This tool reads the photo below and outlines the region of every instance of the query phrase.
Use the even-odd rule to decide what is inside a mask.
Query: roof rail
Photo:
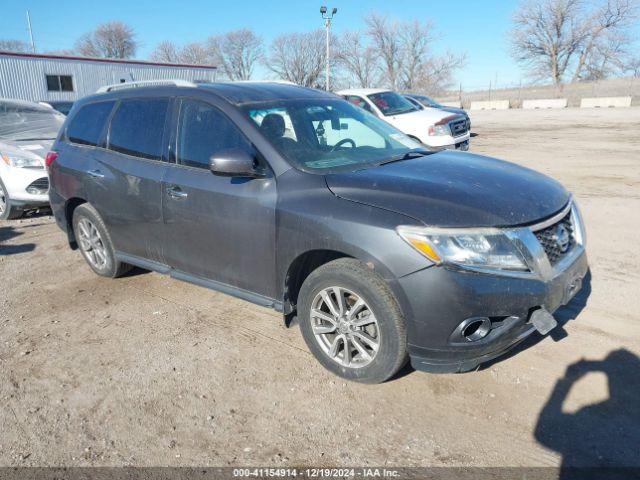
[[[168,85],[180,87],[196,87],[197,85],[191,81],[177,80],[152,80],[128,82],[103,86],[98,89],[96,93],[104,93],[120,89],[133,88],[149,86],[157,86]]]
[[[229,82],[227,83],[271,83],[282,84],[300,86],[294,82],[286,80],[278,79],[275,80],[237,80]]]

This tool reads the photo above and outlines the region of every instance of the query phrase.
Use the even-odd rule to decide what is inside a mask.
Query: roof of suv
[[[236,82],[199,83],[189,86],[183,84],[173,88],[181,89],[194,88],[205,90],[210,90],[230,103],[238,105],[260,102],[294,99],[309,98],[335,98],[334,94],[289,83],[279,82],[261,82],[240,81]],[[166,88],[166,86],[158,85],[140,85],[139,87],[125,88],[118,88],[117,92],[129,92],[159,88]]]
[[[210,88],[231,103],[238,105],[248,103],[290,99],[309,98],[334,98],[334,95],[323,91],[291,84],[274,82],[232,82],[222,83],[217,83],[201,84],[201,88]]]

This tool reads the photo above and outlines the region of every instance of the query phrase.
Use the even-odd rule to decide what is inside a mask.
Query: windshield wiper
[[[401,161],[409,159],[416,158],[428,155],[433,152],[428,150],[421,149],[411,150],[402,154],[394,155],[383,161],[378,164],[382,165],[394,162]]]
[[[55,137],[38,137],[34,138],[21,138],[13,139],[16,141],[28,141],[47,140],[55,140]]]

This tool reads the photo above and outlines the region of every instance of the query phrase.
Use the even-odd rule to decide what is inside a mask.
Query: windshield
[[[389,91],[367,95],[368,97],[385,116],[389,116],[402,114],[418,110],[411,102],[401,95],[394,92]]]
[[[422,150],[423,146],[385,122],[365,111],[343,100],[314,100],[285,100],[248,105],[243,107],[244,112],[256,123],[264,136],[296,167],[306,171],[325,173],[336,171],[354,170],[382,163],[391,158],[404,155],[417,149]]]
[[[58,132],[64,121],[64,116],[51,108],[25,102],[7,101],[0,101],[0,138],[16,141],[25,140],[51,140],[56,138]]]
[[[443,106],[441,105],[430,97],[422,95],[417,95],[413,96],[420,101],[424,104],[430,107],[432,107],[439,108]]]

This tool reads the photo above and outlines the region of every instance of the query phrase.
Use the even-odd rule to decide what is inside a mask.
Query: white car
[[[420,108],[413,104],[403,96],[393,91],[382,89],[349,89],[336,92],[341,97],[386,121],[409,136],[433,149],[453,148],[468,151],[470,134],[466,118],[460,115],[434,108]]]
[[[64,115],[47,106],[25,101],[0,99],[0,220],[19,218],[25,210],[33,209],[48,205],[49,201],[48,195],[49,181],[45,165],[45,157],[65,119]]]

